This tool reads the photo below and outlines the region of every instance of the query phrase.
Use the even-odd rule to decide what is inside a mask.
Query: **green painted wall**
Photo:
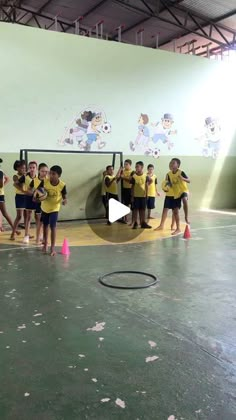
[[[110,151],[119,150],[134,161],[141,159],[146,163],[154,163],[159,181],[165,176],[170,158],[176,155],[182,159],[182,167],[191,178],[191,207],[196,210],[206,203],[213,208],[236,208],[234,188],[236,177],[236,129],[233,103],[236,93],[236,86],[234,82],[235,68],[225,63],[215,62],[197,57],[187,56],[133,46],[1,23],[0,28],[0,74],[1,82],[0,117],[0,156],[4,159],[3,170],[12,177],[12,163],[18,156],[19,148],[31,148],[65,150],[83,150],[87,143],[89,130],[82,131],[78,123],[86,110],[99,115],[97,142],[92,142],[91,151]],[[88,203],[87,216],[94,217],[104,214],[99,202],[101,173],[104,167],[111,162],[111,158],[103,155],[64,155],[42,154],[29,156],[34,159],[52,164],[60,164],[63,168],[63,179],[68,185],[70,205],[61,212],[61,219],[85,218],[86,203]],[[213,159],[212,149],[206,147],[210,136],[204,123],[207,117],[213,118],[217,127],[220,144],[217,159]],[[171,133],[165,134],[168,138],[166,143],[154,142],[155,134],[162,126],[165,113],[172,114]],[[140,113],[147,114],[149,121],[143,128],[148,129],[147,145],[140,133],[139,120]],[[6,189],[7,204],[14,215],[13,189],[9,185]],[[155,159],[151,153],[156,149],[160,150],[160,159]],[[112,130],[104,133],[104,126],[108,121]],[[210,157],[205,157],[201,154],[205,148]],[[160,198],[159,211],[163,205]],[[131,151],[130,142],[135,145]]]

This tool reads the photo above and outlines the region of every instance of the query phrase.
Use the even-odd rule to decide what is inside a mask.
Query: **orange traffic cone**
[[[187,223],[186,225],[183,237],[185,239],[190,239],[191,237],[190,227]]]
[[[68,255],[70,254],[69,243],[68,245],[68,240],[65,238],[62,245],[61,254],[64,255]]]

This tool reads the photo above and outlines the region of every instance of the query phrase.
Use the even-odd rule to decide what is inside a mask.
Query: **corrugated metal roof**
[[[226,14],[235,9],[236,9],[236,0],[185,0],[181,2],[181,7],[184,7],[194,12],[211,19],[217,18]]]

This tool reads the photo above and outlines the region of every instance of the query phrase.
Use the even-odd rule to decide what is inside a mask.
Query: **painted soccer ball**
[[[33,195],[33,199],[34,201],[39,203],[43,201],[47,198],[47,194],[46,190],[43,189],[45,188],[39,188],[35,190]]]
[[[152,153],[152,156],[156,159],[160,157],[160,150],[158,149],[154,149]]]
[[[107,134],[111,132],[111,124],[106,122],[106,124],[105,122],[102,126],[102,129],[103,133]]]

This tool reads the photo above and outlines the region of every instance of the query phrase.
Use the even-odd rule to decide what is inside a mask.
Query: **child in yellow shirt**
[[[148,185],[147,196],[147,205],[148,215],[148,219],[153,219],[153,217],[151,217],[151,212],[154,208],[155,210],[155,198],[156,196],[160,196],[160,194],[157,189],[157,177],[154,173],[154,165],[150,164],[147,167],[147,175],[151,181],[152,182]]]
[[[55,247],[56,239],[56,231],[59,209],[60,211],[61,203],[66,206],[67,202],[67,192],[65,183],[59,179],[62,173],[62,169],[59,165],[55,165],[50,168],[49,178],[42,180],[38,188],[44,188],[47,194],[47,196],[45,200],[41,202],[42,215],[42,219],[44,234],[44,239],[43,252],[46,253],[47,252],[48,242],[49,224],[50,225],[51,235],[51,257],[56,255]]]

